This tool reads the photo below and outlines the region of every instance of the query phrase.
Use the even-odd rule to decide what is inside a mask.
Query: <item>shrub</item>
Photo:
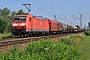
[[[83,33],[87,36],[90,36],[90,31],[88,30]]]
[[[72,45],[78,45],[76,44],[80,41],[78,40],[83,40],[83,37],[78,35],[76,36],[72,35],[68,38],[63,38],[58,40],[63,44]]]
[[[6,29],[6,22],[1,19],[0,20],[0,33],[4,33],[4,32]]]

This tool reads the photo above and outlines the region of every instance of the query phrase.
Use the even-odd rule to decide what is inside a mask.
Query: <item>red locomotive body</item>
[[[44,31],[49,30],[49,26],[48,21],[39,19],[37,18],[32,18],[32,26],[31,24],[32,28],[32,31],[39,31],[37,30],[41,31]]]
[[[16,36],[19,34],[26,34],[25,30],[26,32],[26,15],[14,15],[14,17],[12,23],[12,33]]]
[[[43,20],[38,18],[32,17],[32,25],[31,23],[32,28],[31,33],[35,32],[34,33],[37,32],[35,33],[42,34],[49,33],[49,25],[47,20]]]
[[[48,34],[49,32],[49,27],[48,20],[44,20],[37,18],[36,18],[29,14],[25,14],[23,15],[14,15],[14,17],[12,23],[12,32],[15,36],[22,35],[30,35],[35,34],[33,35],[40,34],[46,34],[44,33]]]

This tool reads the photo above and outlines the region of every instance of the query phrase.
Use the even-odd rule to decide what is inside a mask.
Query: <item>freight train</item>
[[[39,18],[34,16],[30,14],[25,14],[19,15],[17,14],[13,16],[12,23],[12,32],[14,35],[15,36],[26,36],[39,35],[43,35],[56,34],[66,33],[77,32],[81,30],[79,29],[77,29],[77,27],[72,26],[59,22],[58,22],[54,20],[48,19],[50,18],[46,18],[42,19],[44,18]]]

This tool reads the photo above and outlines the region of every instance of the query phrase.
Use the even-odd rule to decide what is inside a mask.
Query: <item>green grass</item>
[[[83,36],[83,40],[80,41],[75,47],[82,52],[82,57],[81,55],[82,59],[83,60],[90,60],[90,36]]]
[[[71,46],[72,46],[78,50],[81,51],[82,55],[81,55],[81,60],[90,60],[90,36],[84,35],[83,33],[82,36],[78,35],[77,36],[71,35],[70,38],[68,38],[70,41],[73,41],[73,42],[71,42],[72,43]],[[65,41],[65,40],[64,41]],[[70,43],[70,42],[69,43]]]
[[[12,33],[7,33],[3,34],[0,34],[0,39],[8,38],[13,37]]]

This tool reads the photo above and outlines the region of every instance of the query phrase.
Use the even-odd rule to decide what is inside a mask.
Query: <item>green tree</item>
[[[2,13],[2,9],[0,9],[0,17]]]
[[[0,9],[0,16],[1,20],[5,22],[6,24],[6,32],[9,31],[9,26],[11,25],[9,25],[11,20],[10,13],[10,9],[9,9],[6,7],[2,9]]]
[[[17,10],[17,14],[24,14],[25,13],[21,8],[18,12]]]
[[[0,17],[0,33],[4,33],[4,32],[6,29],[6,25],[5,21],[3,21]]]
[[[88,27],[90,27],[90,20],[88,23]]]
[[[15,13],[16,15],[16,11],[12,11],[14,12],[11,12],[11,16],[14,16]]]
[[[12,11],[11,13],[11,10],[6,7],[2,9],[0,9],[0,19],[6,23],[6,30],[5,28],[6,32],[10,32],[11,28],[12,16],[13,18],[14,14],[24,14],[25,12],[21,9],[16,12],[17,11]]]
[[[81,26],[77,25],[74,27],[81,28],[79,27]]]
[[[10,8],[9,10],[6,6],[5,8],[1,10],[1,15],[4,16],[8,16],[10,13]]]

